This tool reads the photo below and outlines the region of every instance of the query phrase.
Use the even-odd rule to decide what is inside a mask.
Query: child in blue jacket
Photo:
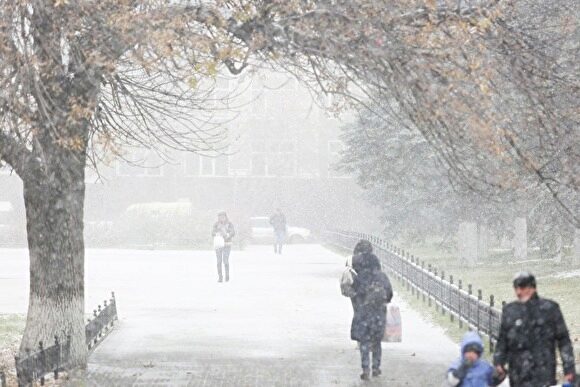
[[[480,358],[484,350],[483,342],[479,335],[475,332],[467,332],[462,339],[461,348],[461,357],[452,363],[447,372],[447,382],[450,387],[485,387],[498,385],[501,381],[494,376],[494,368],[486,361]]]

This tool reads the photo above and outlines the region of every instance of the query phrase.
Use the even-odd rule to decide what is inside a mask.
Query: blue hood
[[[466,346],[470,344],[474,344],[478,345],[481,349],[482,353],[483,352],[484,346],[483,342],[481,338],[477,333],[473,331],[469,331],[463,336],[461,344],[461,355],[463,355]]]

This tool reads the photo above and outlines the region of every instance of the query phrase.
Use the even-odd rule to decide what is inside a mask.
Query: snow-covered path
[[[251,247],[244,251],[231,252],[232,282],[218,285],[213,251],[189,251],[88,250],[87,255],[87,307],[94,306],[111,290],[115,290],[121,322],[113,332],[91,355],[89,371],[91,386],[340,386],[359,385],[359,355],[348,335],[352,313],[350,302],[340,295],[337,280],[343,268],[344,258],[319,245],[288,246],[284,255],[276,256],[267,245]],[[458,352],[454,343],[398,299],[402,309],[404,324],[404,342],[384,344],[382,377],[370,385],[409,386],[440,386],[446,367]],[[8,292],[0,291],[0,306],[11,304],[7,299],[24,290],[20,285]],[[0,279],[0,290],[20,282]],[[12,270],[23,265],[12,262]],[[22,308],[12,305],[13,312]]]

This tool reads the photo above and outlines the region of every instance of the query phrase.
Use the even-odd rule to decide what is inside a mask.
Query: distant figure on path
[[[352,268],[356,271],[353,286],[355,294],[352,298],[354,313],[351,328],[351,339],[359,342],[362,369],[361,380],[370,380],[371,372],[371,362],[370,355],[372,351],[372,376],[376,377],[382,374],[380,369],[382,353],[381,342],[384,336],[386,323],[387,304],[392,300],[393,292],[389,279],[381,269],[380,261],[372,252],[372,246],[369,241],[361,240],[354,249],[358,253],[353,256]]]
[[[212,236],[214,239],[214,246],[216,253],[217,260],[218,282],[223,282],[222,262],[225,268],[225,280],[229,282],[229,260],[232,244],[232,240],[235,235],[235,230],[233,225],[228,218],[226,212],[220,212],[218,215],[218,220],[214,225],[212,231]]]
[[[511,387],[543,387],[557,384],[556,377],[556,346],[559,350],[566,382],[573,383],[575,378],[575,364],[573,348],[563,316],[557,303],[548,299],[540,298],[537,293],[535,276],[528,272],[520,272],[514,277],[513,286],[518,300],[507,304],[503,309],[500,330],[494,358],[494,364],[500,376],[506,374],[505,366],[508,365],[507,373],[509,377]]]
[[[274,230],[274,250],[276,254],[281,254],[282,250],[283,244],[286,238],[287,228],[286,217],[282,212],[280,208],[277,208],[274,213],[269,220]]]
[[[493,366],[483,359],[481,357],[484,351],[484,346],[481,338],[478,333],[471,331],[464,334],[461,344],[461,356],[451,364],[447,372],[447,382],[445,385],[451,387],[481,387],[496,386],[502,382],[494,375],[494,370]]]

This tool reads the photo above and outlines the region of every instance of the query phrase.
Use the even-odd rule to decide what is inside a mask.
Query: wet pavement
[[[402,309],[404,343],[383,343],[383,376],[366,383],[360,381],[359,354],[349,336],[352,311],[350,301],[340,295],[338,280],[346,258],[317,245],[287,246],[284,256],[275,255],[269,246],[252,246],[243,251],[232,251],[232,280],[228,283],[217,283],[215,257],[211,251],[88,250],[86,267],[87,307],[96,305],[111,289],[116,291],[120,320],[115,329],[92,354],[89,359],[88,386],[358,386],[440,386],[448,365],[458,353],[457,346],[438,329],[427,322],[395,296],[395,301]],[[12,305],[12,309],[20,309],[21,305]]]

